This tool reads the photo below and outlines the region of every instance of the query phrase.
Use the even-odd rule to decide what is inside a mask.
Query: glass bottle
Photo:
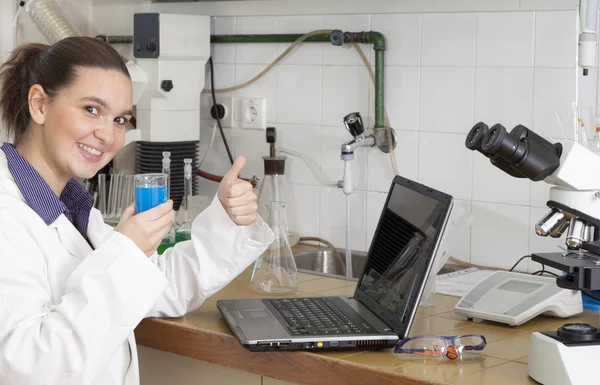
[[[180,210],[184,210],[184,219],[182,224],[178,228],[175,235],[175,242],[179,242],[191,239],[191,228],[193,220],[191,217],[191,208],[192,186],[192,159],[186,158],[184,161],[184,194]]]
[[[263,157],[264,162],[265,174],[260,186],[258,197],[258,213],[265,221],[269,216],[267,202],[280,202],[285,203],[289,202],[287,182],[285,175],[285,166],[286,156],[273,156],[267,157]],[[299,235],[294,229],[289,227],[291,225],[286,222],[285,233],[292,248],[299,241]]]
[[[285,202],[271,201],[266,203],[268,214],[267,221],[275,236],[273,243],[267,249],[259,258],[255,263],[251,277],[251,286],[256,292],[269,294],[290,293],[295,292],[297,288],[297,268],[286,233],[287,225],[285,211]]]

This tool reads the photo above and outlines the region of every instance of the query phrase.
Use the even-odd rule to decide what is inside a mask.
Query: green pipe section
[[[379,31],[361,32],[358,42],[366,44],[372,44],[375,51],[375,128],[385,127],[385,109],[384,105],[385,89],[384,68],[386,44],[385,37]],[[259,35],[211,35],[211,43],[217,44],[224,43],[292,43],[299,39],[304,34],[263,34]],[[305,42],[331,42],[329,34],[320,34],[314,35],[305,40]]]
[[[211,43],[217,44],[224,43],[292,43],[299,39],[304,34],[263,34],[259,35],[211,35]],[[328,34],[321,34],[319,35],[314,35],[306,39],[304,42],[331,42]]]

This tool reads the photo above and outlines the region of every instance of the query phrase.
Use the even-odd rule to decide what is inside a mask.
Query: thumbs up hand
[[[235,160],[231,168],[220,183],[218,191],[218,197],[225,210],[233,222],[237,225],[242,226],[246,226],[255,222],[257,218],[258,207],[256,194],[253,191],[252,185],[248,182],[238,178],[239,175],[246,163],[246,158],[240,154]]]

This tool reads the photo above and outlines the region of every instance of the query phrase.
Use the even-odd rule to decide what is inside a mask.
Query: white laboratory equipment
[[[552,143],[521,125],[514,127],[510,133],[500,123],[490,127],[480,121],[468,132],[465,143],[466,147],[489,158],[491,163],[511,176],[544,182],[554,185],[549,192],[549,199],[546,203],[550,210],[535,226],[535,231],[538,236],[558,238],[565,234],[566,251],[553,253],[531,253],[532,260],[565,272],[553,281],[561,289],[589,291],[600,289],[600,156],[574,141],[563,140]],[[577,379],[597,377],[595,365],[581,365],[581,361],[572,358],[588,354],[596,358],[600,357],[600,335],[591,324],[572,327],[565,325],[567,332],[532,332],[528,368],[530,377],[546,385],[559,385],[582,384]],[[517,292],[508,296],[518,297],[525,294]],[[545,356],[538,355],[541,350],[547,351]],[[527,286],[522,283],[521,290]],[[556,375],[548,375],[549,371]]]
[[[554,278],[538,276],[513,272],[497,271],[472,288],[457,304],[454,309],[454,313],[476,320],[488,320],[507,324],[513,326],[520,325],[541,314],[565,318],[581,313],[583,309],[581,292],[559,288],[556,284]]]

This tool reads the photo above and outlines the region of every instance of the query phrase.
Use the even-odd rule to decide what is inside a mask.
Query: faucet
[[[345,162],[344,179],[337,182],[337,187],[343,188],[345,194],[349,195],[352,191],[351,179],[349,165],[349,161],[354,160],[354,152],[361,147],[373,147],[377,145],[381,151],[386,153],[390,150],[387,139],[385,127],[375,127],[373,135],[364,135],[364,124],[361,116],[359,112],[354,112],[347,115],[343,118],[344,125],[353,137],[352,140],[341,145],[341,159]],[[395,131],[390,128],[391,132],[392,145],[394,149],[397,143]]]
[[[354,152],[361,147],[372,147],[376,145],[384,152],[388,152],[390,148],[387,139],[384,127],[376,127],[373,134],[365,136],[364,131],[364,124],[361,116],[359,112],[354,112],[347,115],[343,118],[344,125],[354,138],[350,141],[341,145],[341,158],[344,162],[344,169],[343,180],[337,182],[337,187],[342,188],[346,198],[346,277],[352,277],[352,265],[350,245],[350,195],[353,191],[351,174],[350,161],[354,159]],[[391,132],[392,145],[395,149],[396,143],[395,132],[390,128]]]

